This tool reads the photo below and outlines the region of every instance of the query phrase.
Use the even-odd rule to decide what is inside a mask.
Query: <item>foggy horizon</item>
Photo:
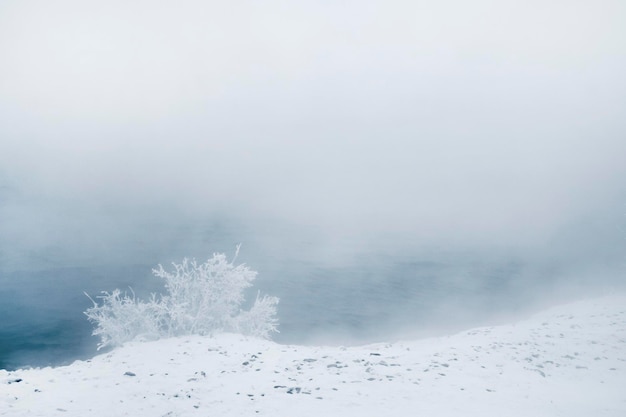
[[[507,296],[492,305],[503,313],[561,293],[579,296],[623,287],[626,256],[626,26],[626,5],[616,1],[578,2],[411,2],[405,1],[287,2],[114,1],[104,2],[65,0],[53,2],[5,0],[0,6],[0,282],[28,301],[15,276],[47,288],[57,272],[85,268],[93,278],[72,277],[67,287],[72,297],[86,289],[109,290],[111,281],[140,286],[146,276],[114,278],[101,271],[126,271],[192,257],[204,260],[214,252],[234,253],[235,245],[242,242],[241,260],[260,272],[259,287],[284,291],[286,315],[313,291],[315,281],[338,289],[336,306],[360,285],[375,292],[397,279],[419,294],[425,287],[411,285],[427,276],[452,305],[457,298],[478,317],[493,317],[478,300],[497,298],[485,281],[487,276],[502,277]],[[387,323],[396,323],[405,314],[400,304]],[[426,271],[430,261],[441,269]]]

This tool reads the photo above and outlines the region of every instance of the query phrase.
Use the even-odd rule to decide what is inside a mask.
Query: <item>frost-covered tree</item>
[[[193,259],[185,259],[179,264],[173,262],[173,271],[167,271],[160,265],[152,271],[155,276],[165,280],[166,295],[153,294],[148,303],[137,299],[134,294],[123,294],[117,289],[110,293],[104,292],[98,298],[101,304],[91,298],[94,305],[85,311],[86,316],[95,326],[93,334],[101,338],[98,349],[109,346],[117,346],[136,338],[149,339],[193,334],[208,335],[223,331],[231,331],[262,338],[269,338],[272,332],[277,332],[276,306],[279,298],[258,294],[251,308],[246,311],[241,309],[244,298],[244,291],[252,285],[257,273],[244,265],[236,265],[223,254],[214,254],[212,258],[200,264]]]
[[[137,300],[131,289],[131,296],[126,293],[122,294],[118,288],[112,292],[104,292],[96,298],[102,300],[100,305],[86,294],[92,300],[93,306],[84,312],[90,321],[96,325],[92,334],[100,337],[101,341],[98,345],[98,349],[109,346],[117,346],[134,339],[152,340],[160,338],[162,334],[161,328],[164,314],[163,305],[157,301],[155,294],[148,303]]]

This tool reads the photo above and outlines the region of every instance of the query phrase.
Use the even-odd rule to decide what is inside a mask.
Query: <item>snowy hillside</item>
[[[0,415],[5,416],[284,416],[402,416],[413,415],[436,416],[626,416],[626,296],[612,296],[556,307],[514,324],[475,329],[448,337],[346,348],[290,346],[229,334],[213,338],[191,337],[130,344],[85,362],[79,361],[64,367],[0,372]]]

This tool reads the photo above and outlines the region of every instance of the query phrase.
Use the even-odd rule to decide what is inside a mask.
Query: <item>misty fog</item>
[[[576,2],[462,1],[427,2],[389,1],[300,2],[100,1],[26,1],[0,3],[0,313],[2,317],[0,363],[28,363],[36,351],[59,351],[60,360],[91,350],[90,327],[81,313],[90,303],[83,293],[132,286],[139,294],[159,290],[159,282],[150,277],[150,268],[189,256],[204,260],[214,252],[234,253],[236,244],[243,243],[240,260],[259,272],[256,288],[280,297],[281,341],[292,343],[349,343],[426,334],[496,320],[549,303],[624,288],[626,228],[626,5],[617,1]]]

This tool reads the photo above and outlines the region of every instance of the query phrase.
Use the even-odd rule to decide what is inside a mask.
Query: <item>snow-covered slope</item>
[[[556,307],[515,324],[475,329],[448,337],[346,348],[330,347],[287,346],[230,334],[212,338],[190,337],[131,344],[84,362],[79,361],[64,367],[0,372],[0,416],[299,416],[420,416],[626,416],[626,296],[611,296]]]

